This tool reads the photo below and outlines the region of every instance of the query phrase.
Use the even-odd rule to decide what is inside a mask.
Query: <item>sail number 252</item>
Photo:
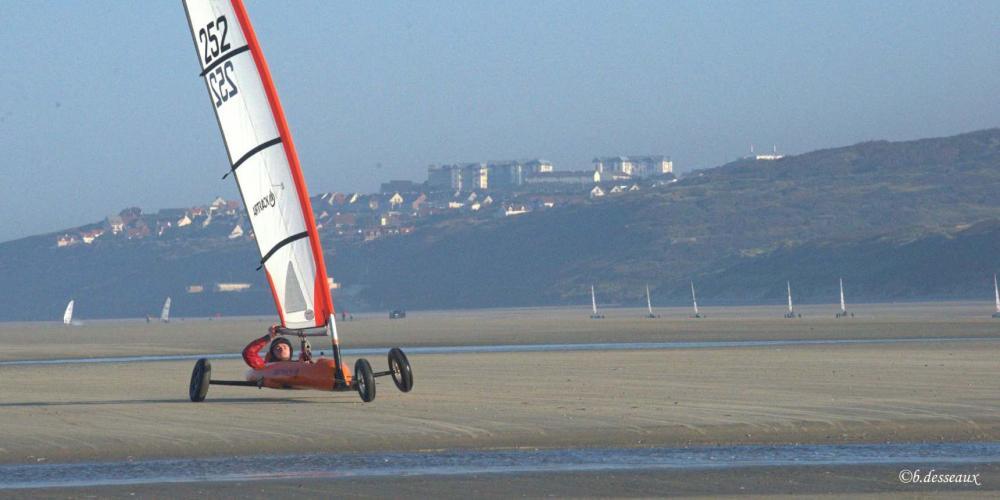
[[[231,61],[225,61],[223,64],[217,67],[210,73],[206,75],[209,81],[209,85],[215,105],[217,108],[227,101],[238,94],[237,88],[232,78],[234,68]]]
[[[226,40],[228,32],[228,23],[225,16],[220,16],[215,20],[210,22],[198,31],[198,38],[201,44],[203,51],[204,62],[206,66],[212,63],[214,59],[229,50],[231,46]]]
[[[226,40],[228,32],[228,22],[225,16],[220,16],[215,20],[210,22],[198,31],[198,37],[202,50],[205,66],[211,65],[213,60],[226,53],[231,47],[230,43]],[[238,94],[237,87],[233,79],[234,66],[231,61],[226,61],[222,64],[217,66],[206,75],[216,108],[220,107],[232,97]]]

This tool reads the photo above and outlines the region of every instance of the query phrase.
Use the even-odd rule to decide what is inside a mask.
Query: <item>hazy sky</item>
[[[749,143],[795,153],[871,139],[904,139],[952,134],[1000,125],[1000,2],[844,2],[539,2],[463,2],[247,2],[249,11],[276,80],[311,192],[373,190],[390,178],[424,180],[428,164],[542,156],[561,169],[588,168],[594,155],[667,154],[680,170],[717,165],[746,153]],[[238,198],[233,180],[219,180],[229,167],[180,2],[37,2],[0,1],[0,136],[4,153],[0,161],[1,241],[96,221],[133,204],[147,211],[206,203],[216,195]]]

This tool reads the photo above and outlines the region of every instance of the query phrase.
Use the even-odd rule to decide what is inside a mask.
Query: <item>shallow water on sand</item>
[[[809,445],[767,445],[639,449],[617,448],[538,450],[447,451],[431,452],[268,455],[203,459],[183,459],[0,466],[0,489],[11,489],[108,485],[309,478],[329,479],[392,476],[418,476],[552,472],[720,469],[743,467],[810,466],[890,464],[935,466],[1000,462],[1000,442],[976,443]]]
[[[793,339],[771,340],[693,341],[602,343],[486,345],[417,347],[404,348],[406,353],[413,354],[503,353],[516,352],[550,352],[640,350],[665,350],[688,349],[766,347],[825,345],[849,345],[983,341],[998,341],[1000,337],[932,337],[925,338],[845,339]],[[1,366],[126,363],[143,362],[196,360],[201,358],[214,359],[239,359],[242,355],[230,353],[210,354],[128,356],[0,361]],[[344,356],[367,356],[384,355],[390,347],[378,348],[342,349]],[[320,356],[324,351],[315,350]]]

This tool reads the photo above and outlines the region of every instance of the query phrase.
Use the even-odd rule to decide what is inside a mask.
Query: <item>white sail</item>
[[[996,312],[1000,314],[1000,289],[997,285],[997,277],[995,273],[994,278],[995,298],[995,302]]]
[[[169,322],[169,318],[171,303],[171,298],[167,297],[163,306],[160,317],[161,322]]]
[[[336,334],[333,318],[333,308],[322,251],[306,186],[292,139],[266,62],[244,6],[240,0],[183,0],[204,79],[230,161],[230,173],[236,180],[261,256],[261,263],[269,283],[282,325],[288,328],[328,327],[328,333]]]
[[[693,304],[694,314],[697,315],[699,314],[695,291],[695,288],[692,281],[691,283],[691,288]]]
[[[651,316],[653,314],[652,310],[651,305],[650,293],[648,285],[646,285],[646,289],[647,303],[648,312]]]
[[[596,316],[597,315],[596,298],[594,287],[592,284],[591,288],[592,302],[592,314]]]
[[[789,313],[793,313],[793,308],[792,297],[790,287],[790,281],[786,282],[787,286],[788,296],[788,309]]]
[[[67,305],[64,312],[63,318],[63,322],[66,326],[72,324],[72,320],[74,307],[74,300],[70,300]]]
[[[843,281],[841,277],[840,282],[840,303],[841,313],[846,312],[846,305],[844,295]]]

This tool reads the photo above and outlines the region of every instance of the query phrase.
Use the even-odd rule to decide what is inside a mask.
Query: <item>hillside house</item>
[[[651,156],[625,156],[594,158],[593,163],[596,171],[628,178],[633,177],[648,177],[673,173],[673,164],[669,157],[658,155]]]
[[[398,208],[404,203],[404,199],[399,192],[395,192],[389,199],[389,203],[392,210],[396,210]]]
[[[399,226],[402,218],[399,212],[390,211],[385,213],[380,216],[380,226]]]
[[[209,211],[211,212],[223,209],[226,207],[226,200],[219,196],[212,201],[209,206]]]
[[[530,188],[539,189],[548,189],[553,190],[579,188],[594,184],[602,181],[602,176],[600,172],[596,171],[584,170],[586,171],[557,171],[540,173],[526,176],[523,183]]]
[[[428,198],[425,193],[421,193],[409,204],[414,214],[418,214],[421,212],[421,208],[428,203]]]
[[[540,159],[536,159],[525,162],[526,174],[536,174],[553,172],[554,168],[552,163],[548,161]]]
[[[225,206],[225,214],[231,216],[238,215],[241,210],[242,206],[242,202],[235,200],[227,200]]]
[[[335,193],[331,193],[331,195],[328,199],[328,203],[332,206],[342,206],[347,203],[347,196],[342,193],[337,192]]]
[[[104,234],[104,229],[100,228],[95,228],[81,232],[81,240],[86,244],[91,244],[95,240]]]
[[[334,215],[333,220],[334,226],[337,228],[352,227],[357,224],[357,218],[356,214],[350,213],[338,213]]]
[[[106,220],[106,225],[113,235],[116,235],[123,232],[125,227],[125,223],[121,216],[109,216]]]
[[[139,239],[147,237],[151,234],[150,228],[145,222],[140,219],[134,225],[127,227],[125,232],[127,239]]]
[[[251,287],[251,283],[242,283],[234,282],[232,283],[216,283],[212,289],[216,292],[226,293],[231,292],[241,292],[247,290]]]
[[[527,205],[519,203],[512,203],[505,205],[501,206],[497,212],[498,216],[502,217],[506,217],[524,214],[529,213],[531,210]]]
[[[80,241],[76,235],[70,234],[67,233],[59,236],[56,241],[57,243],[57,247],[59,248],[71,246],[79,243]]]

